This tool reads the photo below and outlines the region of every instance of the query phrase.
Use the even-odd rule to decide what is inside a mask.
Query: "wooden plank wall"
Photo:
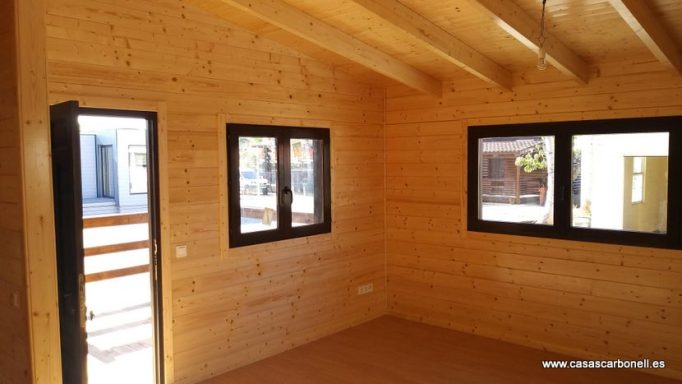
[[[172,264],[172,291],[163,294],[172,296],[174,382],[191,383],[269,356],[385,313],[384,192],[383,108],[384,91],[357,82],[294,51],[264,39],[173,0],[53,0],[48,3],[47,22],[48,79],[51,103],[68,99],[97,100],[98,106],[136,100],[164,102],[167,107],[169,192],[171,245],[187,244],[189,257],[177,260],[172,249],[164,251],[163,262]],[[219,180],[224,179],[224,122],[220,115],[234,122],[330,127],[332,135],[333,234],[223,251],[225,228],[221,228],[221,210],[226,209]],[[374,293],[358,297],[357,285],[373,282]]]
[[[466,233],[466,185],[466,126],[471,125],[669,115],[682,115],[682,77],[673,75],[657,64],[645,60],[602,65],[587,87],[563,79],[556,71],[531,71],[518,77],[513,92],[481,87],[478,82],[457,81],[437,100],[400,87],[387,90],[386,132],[387,170],[387,245],[389,312],[398,316],[530,346],[579,356],[597,358],[645,358],[666,360],[669,368],[651,373],[682,378],[682,252],[523,237]]]
[[[23,218],[21,188],[22,183],[17,82],[15,24],[14,19],[15,13],[13,0],[0,3],[0,52],[4,52],[0,61],[0,186],[0,250],[0,310],[0,383],[27,383],[31,380],[29,352],[30,340],[27,315],[26,266],[23,243]]]

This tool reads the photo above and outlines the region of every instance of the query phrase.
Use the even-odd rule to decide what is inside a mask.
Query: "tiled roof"
[[[514,140],[494,139],[489,139],[482,142],[482,149],[483,153],[520,153],[538,144],[542,144],[542,141],[538,139],[518,139]]]

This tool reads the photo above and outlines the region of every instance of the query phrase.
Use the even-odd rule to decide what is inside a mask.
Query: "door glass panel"
[[[81,137],[92,141],[93,145],[81,153],[81,174],[92,173],[81,188],[93,190],[93,196],[83,197],[83,233],[87,342],[88,346],[87,369],[89,383],[153,383],[155,370],[152,313],[152,299],[150,269],[150,246],[147,183],[148,178],[147,155],[147,119],[139,118],[81,115],[79,119]]]
[[[572,214],[572,227],[579,227],[665,234],[667,230],[669,133],[662,132],[647,133],[588,135],[578,135],[573,137],[572,183],[571,190]]]
[[[554,157],[554,136],[524,136],[522,137],[500,137],[484,138],[479,140],[479,197],[479,216],[480,220],[543,225],[553,225]]]
[[[323,223],[324,219],[323,149],[323,141],[314,139],[291,139],[290,144],[291,172],[291,187],[294,197],[292,205],[292,227]]]
[[[241,233],[246,233],[272,230],[278,228],[277,201],[277,183],[278,179],[277,164],[277,140],[272,137],[239,137],[239,183],[241,223],[240,227]]]

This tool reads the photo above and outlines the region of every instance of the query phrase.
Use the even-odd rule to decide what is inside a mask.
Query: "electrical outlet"
[[[358,295],[364,295],[373,292],[373,283],[370,283],[359,286],[358,287]]]
[[[183,258],[187,257],[187,246],[185,245],[177,245],[175,249],[176,258]]]

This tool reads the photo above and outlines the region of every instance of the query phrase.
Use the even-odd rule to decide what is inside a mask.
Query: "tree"
[[[553,211],[554,179],[553,175],[554,171],[554,139],[550,136],[542,136],[542,144],[536,144],[531,150],[515,159],[515,166],[523,168],[524,172],[529,173],[539,170],[547,170],[546,197],[544,203],[544,212],[542,220],[543,224],[553,224]]]
[[[539,170],[543,170],[547,168],[547,161],[546,156],[545,149],[542,144],[536,144],[532,149],[525,154],[516,158],[515,163],[516,167],[523,167],[523,169],[526,173],[530,173]]]
[[[266,180],[267,178],[269,184],[273,182],[272,177],[273,164],[272,159],[271,148],[267,145],[263,145],[263,162],[262,166],[264,175],[266,175]]]

